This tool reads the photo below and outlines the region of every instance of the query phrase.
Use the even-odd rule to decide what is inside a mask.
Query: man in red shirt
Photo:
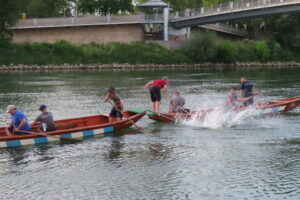
[[[163,87],[164,91],[164,97],[167,98],[168,88],[168,83],[167,78],[164,78],[160,80],[154,80],[147,83],[143,88],[143,89],[147,89],[149,86],[150,96],[151,94],[152,107],[153,111],[159,113],[160,111],[161,91],[160,93],[160,91]]]

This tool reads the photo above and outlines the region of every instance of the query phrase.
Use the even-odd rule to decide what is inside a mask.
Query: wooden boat
[[[100,135],[111,132],[130,127],[134,123],[141,119],[145,114],[145,112],[139,113],[133,113],[125,110],[124,114],[127,118],[125,118],[121,121],[117,122],[109,123],[109,117],[105,115],[99,115],[76,118],[73,118],[55,121],[56,126],[58,127],[56,131],[50,132],[45,133],[52,136],[45,137],[33,134],[23,135],[19,135],[7,136],[5,132],[5,127],[0,127],[0,148],[7,147],[17,147],[25,145],[29,145],[46,143],[52,141],[60,141],[59,137],[70,138],[82,138],[91,137],[96,135]],[[38,132],[37,128],[32,128],[31,132]]]
[[[258,103],[253,105],[247,106],[237,106],[232,109],[233,111],[238,112],[243,111],[251,107],[254,108],[255,112],[254,115],[264,115],[275,114],[284,113],[296,108],[296,107],[300,105],[300,96],[297,97],[287,98],[266,102]],[[153,120],[164,122],[173,122],[177,120],[184,119],[188,119],[194,115],[196,114],[200,116],[200,118],[213,111],[213,109],[208,109],[210,110],[193,111],[188,113],[174,113],[156,114],[152,113],[148,114],[148,117]]]

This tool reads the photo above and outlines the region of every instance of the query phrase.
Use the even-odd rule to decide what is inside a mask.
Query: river
[[[76,144],[51,144],[8,149],[0,149],[0,199],[123,199],[197,199],[300,199],[300,107],[286,114],[260,118],[243,115],[233,121],[217,114],[204,123],[191,122],[187,123],[167,124],[155,122],[145,117],[137,124],[144,129],[138,131],[133,127],[114,134],[108,134],[100,138],[88,139]],[[41,72],[0,72],[0,102],[1,126],[5,125],[10,118],[5,112],[7,105],[14,104],[32,120],[39,114],[38,108],[39,104],[46,104],[56,119],[85,116],[109,112],[111,106],[102,102],[108,86],[114,86],[125,102],[125,108],[150,108],[149,92],[140,88],[148,81],[167,75],[170,81],[170,93],[179,91],[186,100],[186,107],[193,109],[207,109],[222,104],[230,86],[239,86],[239,78],[243,76],[248,77],[265,96],[256,97],[256,101],[272,100],[300,95],[300,68],[280,69],[257,69],[244,70],[187,70],[137,71],[63,71]],[[162,110],[167,111],[168,100],[162,100]]]

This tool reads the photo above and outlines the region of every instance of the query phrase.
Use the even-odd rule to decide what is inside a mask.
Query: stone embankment
[[[230,68],[234,69],[243,68],[277,68],[296,67],[300,67],[300,63],[292,62],[269,62],[265,63],[255,62],[237,62],[233,63],[212,63],[190,64],[134,64],[136,65],[128,64],[94,64],[82,65],[84,64],[74,65],[65,64],[63,65],[47,65],[43,66],[37,65],[24,65],[20,64],[18,65],[0,66],[0,71],[25,71],[58,70],[152,70],[175,69],[217,69]]]

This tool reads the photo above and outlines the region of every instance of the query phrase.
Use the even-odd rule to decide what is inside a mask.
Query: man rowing
[[[258,95],[262,95],[262,93],[261,93],[255,88],[251,82],[247,81],[247,79],[243,77],[242,76],[240,80],[241,84],[241,89],[240,94],[241,98],[245,97],[243,98],[252,97],[245,101],[244,100],[243,105],[247,106],[245,105],[252,105],[254,101],[253,96],[253,92]]]
[[[11,116],[11,120],[6,128],[6,132],[7,136],[11,136],[15,134],[20,135],[24,135],[27,134],[21,131],[30,131],[30,127],[31,128],[28,122],[26,115],[24,114],[19,110],[17,110],[16,106],[12,105],[9,105],[6,112],[10,114]]]
[[[165,77],[160,80],[155,80],[148,82],[145,86],[144,84],[143,89],[147,89],[149,87],[150,94],[151,96],[152,108],[153,112],[155,112],[159,113],[160,111],[161,92],[161,91],[159,90],[164,89],[164,97],[167,98],[168,90],[168,81]]]
[[[185,109],[184,107],[185,103],[185,99],[184,98],[180,96],[180,91],[179,93],[178,91],[174,93],[169,104],[169,113],[187,113],[191,110],[188,109]]]
[[[122,100],[115,92],[115,91],[114,87],[110,87],[108,90],[108,93],[105,99],[104,98],[104,102],[108,102],[112,104],[113,106],[109,116],[109,122],[114,122],[121,121],[123,116],[122,112],[123,110],[124,105]],[[111,99],[112,101],[112,102],[110,101]]]
[[[231,108],[235,106],[236,106],[236,102],[238,101],[239,102],[244,102],[252,98],[251,96],[246,98],[238,98],[236,94],[236,92],[237,88],[233,87],[231,87],[231,88],[226,99],[226,106],[227,108]]]
[[[39,107],[39,111],[42,113],[35,119],[35,121],[31,123],[31,126],[37,126],[37,127],[40,132],[45,132],[56,131],[56,127],[53,118],[52,113],[47,111],[47,109],[46,105],[42,105]]]

